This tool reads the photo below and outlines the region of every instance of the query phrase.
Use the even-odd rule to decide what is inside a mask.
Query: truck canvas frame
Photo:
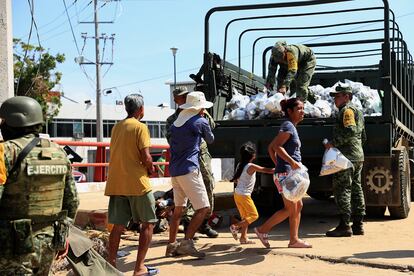
[[[238,150],[241,144],[249,140],[256,144],[258,151],[257,162],[265,166],[274,166],[267,153],[267,147],[277,132],[283,118],[251,120],[223,120],[226,104],[232,98],[235,88],[244,95],[253,95],[262,91],[265,82],[267,63],[271,48],[275,41],[280,40],[307,45],[314,50],[317,60],[317,65],[311,85],[320,84],[326,88],[346,79],[359,82],[379,91],[382,103],[382,116],[365,117],[367,141],[364,147],[365,159],[362,183],[369,215],[382,216],[387,206],[392,217],[397,218],[406,218],[410,210],[410,203],[413,196],[411,175],[414,137],[414,88],[413,59],[400,31],[394,15],[386,0],[369,1],[345,0],[316,0],[312,1],[289,1],[279,3],[216,7],[206,13],[205,25],[204,63],[202,67],[203,79],[202,88],[208,100],[214,103],[211,112],[218,126],[214,131],[216,138],[214,144],[208,148],[214,158],[238,158]],[[319,173],[324,149],[321,143],[323,139],[332,137],[334,118],[305,118],[298,127],[299,134],[301,138],[303,163],[309,168],[311,182],[308,194],[316,199],[325,199],[332,195],[332,180],[330,176],[319,177]],[[279,203],[271,176],[263,175],[258,177],[253,197],[258,207],[263,210],[273,211]],[[242,11],[249,16],[230,19],[225,27],[223,52],[210,52],[210,18],[214,14],[216,18],[222,14],[235,15],[232,11]],[[238,50],[237,66],[226,60],[228,55],[229,31],[234,23],[254,22],[253,28],[248,28],[240,32],[237,46]],[[252,38],[252,58],[251,67],[242,68],[241,59],[245,36]],[[261,55],[261,59],[254,59],[264,41],[268,42]],[[305,19],[306,25],[294,24],[296,18]],[[255,64],[261,63],[261,74],[255,73]],[[331,61],[331,66],[322,65]],[[266,24],[273,21],[277,23],[272,25]]]

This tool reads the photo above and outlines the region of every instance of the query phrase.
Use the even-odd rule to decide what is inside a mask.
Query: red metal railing
[[[110,164],[106,162],[107,158],[106,153],[106,148],[109,148],[110,144],[109,142],[95,142],[75,141],[71,141],[55,140],[54,142],[60,145],[92,147],[96,147],[96,152],[95,163],[73,163],[72,166],[75,167],[95,167],[94,176],[94,181],[101,182],[106,180],[106,167]],[[166,155],[166,162],[153,162],[153,166],[160,165],[165,165],[164,176],[169,176],[169,169],[170,151],[168,145],[152,145],[151,149],[167,150]],[[158,177],[158,173],[154,172],[150,177]]]

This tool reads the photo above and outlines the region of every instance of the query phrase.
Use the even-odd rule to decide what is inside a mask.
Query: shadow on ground
[[[414,256],[414,250],[392,250],[388,251],[380,251],[368,252],[352,254],[355,258],[366,259],[380,258],[389,259],[409,258],[413,258]]]

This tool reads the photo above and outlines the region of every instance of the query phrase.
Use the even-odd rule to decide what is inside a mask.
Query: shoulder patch
[[[4,144],[2,143],[0,143],[0,185],[4,185],[6,183],[7,177],[7,172],[5,163],[4,148]]]
[[[296,58],[292,53],[288,51],[287,54],[288,70],[289,71],[296,71],[298,70],[298,66]]]
[[[349,108],[345,110],[343,116],[343,123],[344,127],[355,126],[356,126],[355,117],[354,111],[351,109]]]

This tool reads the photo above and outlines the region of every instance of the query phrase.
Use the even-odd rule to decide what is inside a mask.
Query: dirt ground
[[[271,248],[266,250],[256,238],[251,226],[249,237],[257,242],[255,244],[242,246],[232,238],[225,221],[219,230],[220,236],[216,239],[211,239],[201,236],[195,245],[208,254],[204,260],[196,260],[190,257],[174,258],[164,258],[165,248],[168,238],[168,232],[154,235],[152,245],[147,256],[148,264],[160,268],[160,275],[207,275],[211,274],[227,276],[231,273],[235,275],[338,275],[414,275],[414,240],[413,236],[414,226],[414,217],[413,213],[405,220],[391,220],[387,214],[383,219],[369,219],[365,224],[366,235],[347,238],[326,238],[325,232],[336,225],[335,206],[333,201],[324,202],[305,198],[300,234],[302,238],[312,243],[314,247],[310,249],[295,249],[287,248],[289,232],[287,221],[274,228],[270,235]],[[124,240],[120,249],[130,254],[118,260],[118,268],[127,275],[132,275],[137,249],[137,242]],[[252,226],[263,223],[263,217]]]
[[[228,230],[229,220],[228,214],[236,212],[235,210],[228,210],[222,225],[218,230],[220,235],[217,239],[211,239],[201,236],[195,245],[208,254],[204,260],[197,260],[190,257],[168,258],[164,257],[165,249],[168,238],[168,233],[154,234],[152,244],[147,255],[147,264],[160,269],[160,275],[230,275],[329,275],[414,275],[414,204],[411,205],[411,213],[407,219],[399,220],[393,220],[387,215],[380,219],[368,219],[364,225],[366,233],[364,236],[355,236],[348,238],[327,238],[324,232],[337,225],[336,208],[333,200],[327,201],[320,201],[305,197],[300,228],[300,237],[313,244],[313,249],[295,249],[287,248],[289,233],[289,226],[287,221],[275,227],[270,234],[271,249],[265,249],[253,232],[253,227],[262,223],[265,218],[261,218],[249,228],[249,237],[257,242],[255,244],[242,246],[234,240]],[[132,275],[137,251],[138,242],[133,240],[122,240],[120,250],[128,255],[118,258],[117,268],[127,275]],[[107,201],[102,195],[84,194],[81,198],[81,205],[105,205]],[[184,236],[180,233],[179,238]]]

